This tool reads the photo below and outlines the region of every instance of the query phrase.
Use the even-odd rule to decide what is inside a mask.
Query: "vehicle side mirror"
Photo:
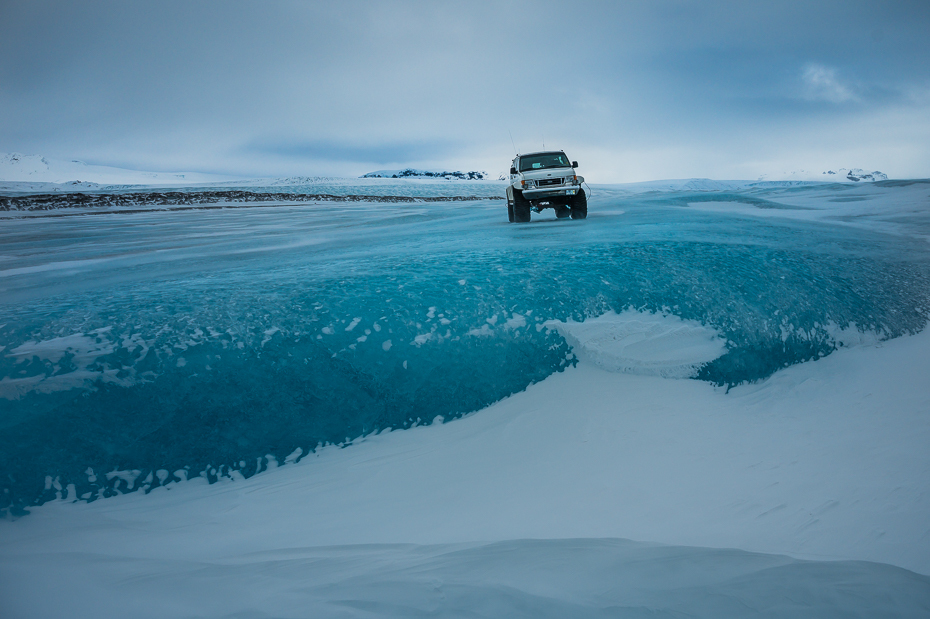
[[[517,173],[517,171],[515,167],[511,167],[510,170],[510,174],[512,175],[516,175]]]
[[[576,168],[578,167],[578,163],[577,161],[573,161],[572,164],[572,168]]]

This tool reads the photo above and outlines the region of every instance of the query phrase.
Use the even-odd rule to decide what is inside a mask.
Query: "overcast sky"
[[[788,171],[854,167],[884,171],[894,178],[930,177],[930,1],[883,2],[697,2],[345,2],[258,1],[252,2],[83,2],[40,0],[0,0],[0,150],[147,170],[209,172],[248,176],[353,175],[404,166],[505,172],[513,155],[510,134],[520,152],[557,147],[579,161],[589,181],[614,182],[693,177],[744,179]]]

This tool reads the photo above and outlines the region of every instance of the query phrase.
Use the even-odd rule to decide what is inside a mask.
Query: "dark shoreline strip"
[[[504,197],[470,196],[429,196],[425,197],[403,196],[377,196],[285,193],[260,193],[236,190],[225,191],[181,192],[182,191],[88,194],[90,193],[44,194],[21,196],[0,196],[0,211],[43,211],[70,208],[93,208],[139,206],[181,206],[214,205],[219,203],[248,204],[267,202],[287,202],[292,203],[315,202],[361,202],[406,203],[451,202],[482,200],[500,200]]]
[[[164,212],[199,211],[248,208],[274,208],[307,204],[306,202],[279,202],[275,203],[255,203],[215,204],[184,206],[157,206],[150,208],[143,208],[116,210],[108,210],[68,212],[67,209],[29,210],[6,210],[0,209],[0,221],[12,219],[12,213],[23,213],[14,217],[18,219],[51,218],[74,217],[113,214],[138,214]],[[488,200],[501,200],[505,198],[475,197],[465,198],[464,201]],[[417,203],[415,199],[399,201],[399,203]],[[463,201],[456,197],[453,201]]]

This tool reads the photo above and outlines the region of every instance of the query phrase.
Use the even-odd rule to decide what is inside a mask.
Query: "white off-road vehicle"
[[[509,222],[530,222],[531,211],[541,212],[545,208],[554,208],[557,218],[585,219],[587,215],[587,197],[580,184],[585,180],[574,172],[579,163],[570,161],[563,151],[546,151],[518,155],[514,158],[510,171],[510,182],[506,190]]]

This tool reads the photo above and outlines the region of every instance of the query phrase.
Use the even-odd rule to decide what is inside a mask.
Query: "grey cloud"
[[[658,147],[714,154],[695,158],[694,166],[653,170],[650,174],[673,176],[694,170],[723,175],[722,161],[740,162],[746,155],[727,155],[731,139],[761,142],[769,135],[800,135],[843,118],[862,124],[894,107],[928,112],[930,11],[925,2],[787,2],[771,3],[665,1],[652,3],[476,2],[463,5],[427,2],[243,2],[77,3],[51,0],[3,4],[0,14],[0,149],[163,169],[181,166],[248,174],[251,168],[286,174],[315,160],[341,161],[346,169],[377,163],[432,161],[435,165],[491,167],[490,158],[510,152],[509,130],[520,147],[545,141],[594,152],[623,168],[625,159]],[[900,143],[930,174],[930,152],[917,146],[918,129],[912,143]],[[893,152],[894,143],[875,143],[876,151]]]
[[[371,144],[355,144],[337,141],[315,140],[305,141],[281,140],[261,142],[250,144],[243,149],[245,153],[256,153],[262,155],[273,155],[279,157],[290,157],[300,160],[318,161],[355,162],[380,165],[400,164],[445,159],[462,147],[457,143],[438,141],[415,142],[411,141],[390,142]]]

